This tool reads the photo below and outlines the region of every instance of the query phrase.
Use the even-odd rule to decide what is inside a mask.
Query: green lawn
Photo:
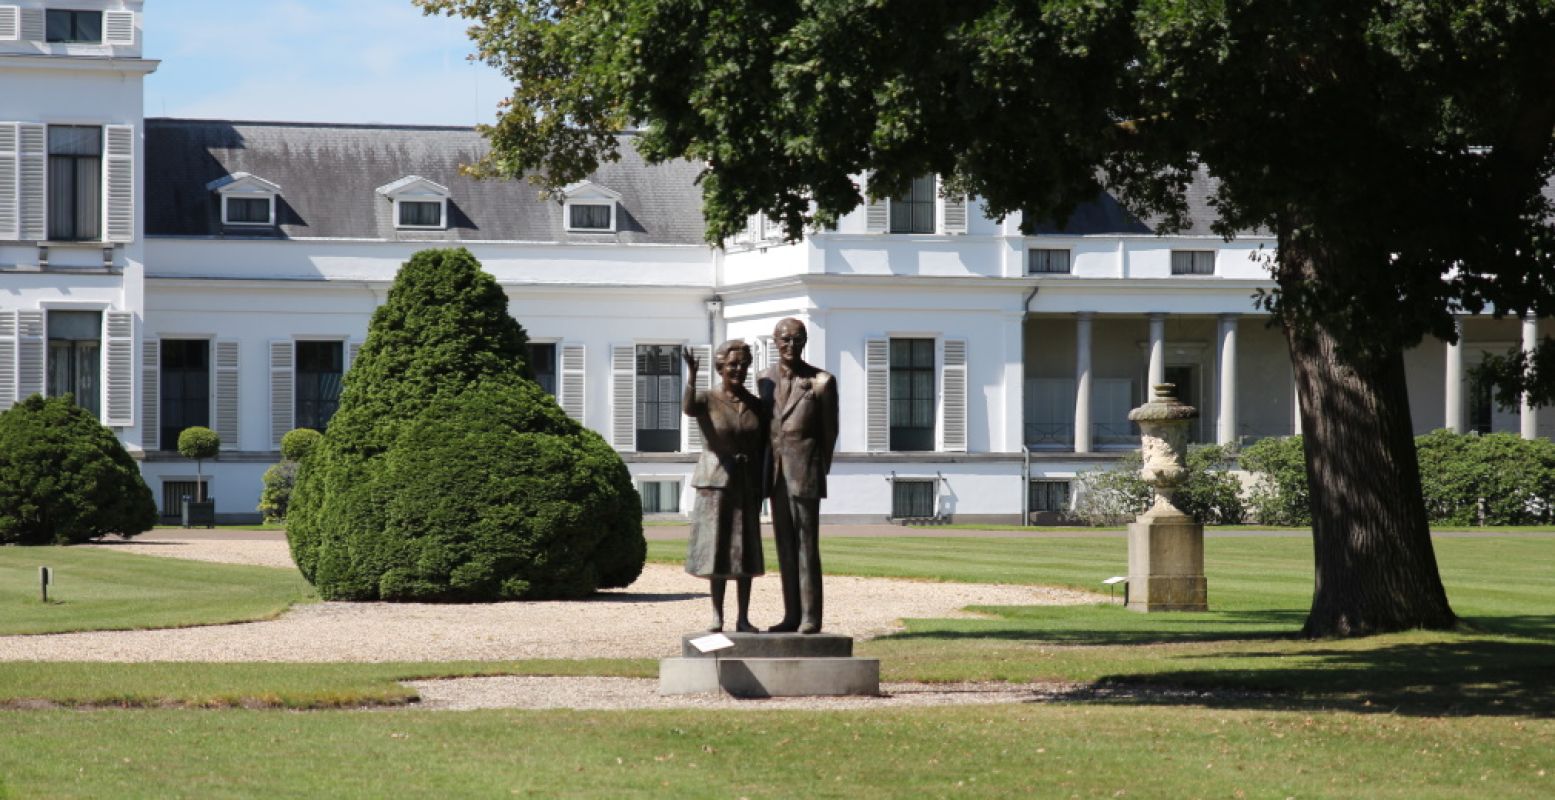
[[[128,554],[93,548],[50,547],[0,547],[0,635],[117,629],[178,627],[272,618],[294,604],[314,597],[310,586],[293,570],[217,564]],[[40,601],[38,567],[51,566],[55,578],[47,603]]]
[[[861,653],[881,657],[886,680],[1062,680],[1111,686],[1109,699],[1027,705],[847,712],[772,711],[464,712],[331,710],[345,705],[403,705],[411,695],[398,681],[421,677],[497,674],[579,674],[651,677],[657,670],[651,659],[425,664],[0,664],[0,797],[320,796],[857,797],[948,796],[1543,797],[1555,792],[1555,621],[1547,597],[1555,537],[1525,534],[1436,539],[1442,573],[1464,629],[1316,642],[1296,638],[1311,587],[1311,544],[1307,536],[1210,537],[1205,548],[1211,613],[1138,615],[1114,605],[990,608],[985,619],[908,621],[906,633],[861,644]],[[828,573],[1101,588],[1098,580],[1124,571],[1125,545],[1120,537],[1057,536],[1026,538],[829,538],[824,546]],[[164,562],[102,551],[0,549],[0,577],[35,575],[36,553],[78,556],[121,595],[167,586],[163,599],[255,593],[226,569],[275,578],[285,571]],[[649,542],[651,559],[678,563],[684,542]],[[93,626],[113,618],[119,603],[102,602],[79,616]],[[32,707],[49,704],[131,708],[82,710]],[[218,570],[197,577],[181,568]]]
[[[1548,796],[1555,781],[1555,722],[1491,717],[1445,720],[1384,714],[1302,713],[1192,708],[1167,710],[1083,705],[1039,705],[848,712],[745,711],[609,712],[364,712],[192,711],[0,712],[0,771],[18,798],[311,797],[363,798],[474,797],[900,798],[905,797],[1330,797],[1435,798]]]

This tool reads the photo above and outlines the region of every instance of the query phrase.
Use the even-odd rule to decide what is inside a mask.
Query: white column
[[[1455,317],[1454,322],[1458,341],[1448,343],[1446,349],[1445,380],[1445,427],[1455,433],[1462,433],[1464,429],[1463,378],[1464,361],[1463,348],[1463,328],[1461,319]]]
[[[1091,419],[1091,402],[1092,312],[1083,312],[1077,315],[1076,326],[1076,356],[1075,387],[1076,395],[1074,429],[1074,451],[1078,453],[1086,453],[1092,450]]]
[[[1239,316],[1235,314],[1222,314],[1219,319],[1217,349],[1217,373],[1219,384],[1217,411],[1218,420],[1217,433],[1217,443],[1223,445],[1236,443],[1237,437],[1236,376],[1236,335]]]
[[[1147,403],[1153,396],[1153,386],[1165,382],[1164,348],[1165,344],[1165,313],[1151,313],[1148,317],[1148,358],[1147,381],[1143,394]]]
[[[1525,440],[1532,440],[1538,437],[1538,418],[1537,409],[1531,404],[1529,394],[1524,392],[1521,399],[1520,414],[1520,430],[1521,438]],[[1523,318],[1522,323],[1522,350],[1529,358],[1538,345],[1538,321],[1536,316],[1530,315]]]

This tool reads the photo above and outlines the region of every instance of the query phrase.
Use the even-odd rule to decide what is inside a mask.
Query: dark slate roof
[[[146,119],[147,234],[153,236],[256,236],[253,229],[222,226],[218,195],[206,186],[221,177],[242,171],[280,186],[276,229],[261,236],[426,240],[584,242],[702,244],[701,192],[694,182],[700,167],[687,161],[647,165],[631,146],[631,134],[624,134],[620,161],[602,165],[590,181],[622,195],[617,211],[618,233],[581,234],[564,232],[562,208],[558,200],[540,200],[535,186],[521,180],[475,180],[459,173],[460,165],[476,162],[488,151],[484,138],[470,128],[218,121],[156,118]],[[449,231],[395,231],[391,203],[375,189],[409,175],[417,175],[449,188]]]
[[[1039,234],[1082,235],[1153,234],[1164,232],[1159,229],[1163,217],[1153,216],[1142,219],[1130,213],[1115,194],[1101,191],[1095,200],[1079,205],[1062,226],[1051,220],[1033,225],[1033,232]],[[1173,233],[1191,235],[1210,235],[1214,233],[1211,227],[1219,216],[1210,202],[1220,182],[1201,169],[1184,193],[1187,204],[1187,226]]]

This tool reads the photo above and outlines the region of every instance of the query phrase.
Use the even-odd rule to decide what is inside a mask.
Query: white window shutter
[[[134,360],[134,313],[126,311],[108,311],[105,315],[106,340],[104,348],[105,354],[105,403],[104,424],[110,427],[130,427],[134,425],[135,385],[136,366]]]
[[[17,355],[16,382],[17,400],[22,400],[34,394],[44,394],[46,390],[46,349],[44,312],[40,310],[15,312],[17,321]]]
[[[753,394],[757,393],[757,378],[763,363],[763,351],[762,342],[759,338],[746,340],[746,344],[751,349],[752,361],[747,371],[744,385],[747,391]]]
[[[34,123],[18,123],[18,198],[20,225],[20,239],[26,241],[44,241],[47,237],[47,137],[45,125]]]
[[[943,402],[943,427],[942,450],[948,452],[966,452],[968,448],[968,385],[967,341],[946,339],[943,344],[942,386]]]
[[[585,382],[586,349],[584,344],[564,344],[560,346],[559,404],[568,417],[580,423],[584,421],[586,380]]]
[[[20,9],[20,38],[25,41],[34,42],[44,42],[46,38],[45,9],[40,7]]]
[[[692,345],[690,347],[700,366],[696,376],[696,388],[701,391],[710,391],[712,386],[712,375],[715,370],[711,362],[712,354],[712,347],[708,345]],[[705,444],[700,426],[687,417],[682,426],[684,432],[685,452],[701,452]]]
[[[951,195],[943,198],[943,210],[942,231],[947,234],[964,234],[968,232],[968,203],[966,195]]]
[[[105,197],[107,242],[129,242],[133,240],[135,219],[134,196],[135,180],[134,169],[135,135],[133,127],[124,125],[106,125],[105,130]]]
[[[21,223],[20,218],[19,185],[20,162],[18,123],[0,123],[0,241],[15,241],[20,239]],[[4,9],[0,7],[0,34],[3,34],[3,17]]]
[[[354,366],[363,345],[362,341],[358,340],[356,341],[348,341],[346,349],[346,362],[345,367],[347,372]]]
[[[888,208],[888,199],[883,197],[877,198],[870,198],[866,195],[866,233],[887,233],[889,223]]]
[[[870,339],[866,341],[865,356],[866,380],[866,449],[872,452],[880,452],[889,450],[889,339]]]
[[[110,45],[131,46],[135,45],[135,16],[133,11],[105,11],[103,21],[103,30],[104,42]]]
[[[7,409],[17,401],[17,311],[0,310],[0,411]]]
[[[240,343],[235,340],[217,340],[214,344],[215,384],[214,429],[220,438],[220,449],[234,451],[241,449],[239,422],[240,375],[239,364]]]
[[[760,366],[763,371],[770,368],[777,363],[778,355],[776,350],[774,337],[769,336],[760,337],[761,347],[761,357]]]
[[[279,451],[282,437],[293,428],[295,416],[294,399],[294,342],[289,339],[271,341],[269,346],[270,374],[270,405],[271,449]]]
[[[20,39],[21,27],[20,7],[15,5],[0,5],[0,41],[16,41]]]
[[[612,349],[612,420],[611,443],[619,451],[635,451],[636,415],[636,350],[634,345],[614,345]]]
[[[148,451],[160,450],[160,342],[156,339],[145,339],[142,343],[141,425],[142,429],[141,444],[143,450]]]

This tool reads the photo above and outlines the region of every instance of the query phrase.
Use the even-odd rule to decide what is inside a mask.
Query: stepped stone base
[[[1190,518],[1178,515],[1153,517],[1147,513],[1128,527],[1128,561],[1127,609],[1143,612],[1170,611],[1207,611],[1207,584],[1203,567],[1203,527]]]
[[[852,657],[853,638],[834,634],[726,634],[736,646],[714,653],[703,654],[688,642],[706,634],[698,633],[682,637],[682,657],[661,659],[660,694],[666,695],[726,692],[734,696],[755,698],[772,697],[879,695],[879,659]]]

